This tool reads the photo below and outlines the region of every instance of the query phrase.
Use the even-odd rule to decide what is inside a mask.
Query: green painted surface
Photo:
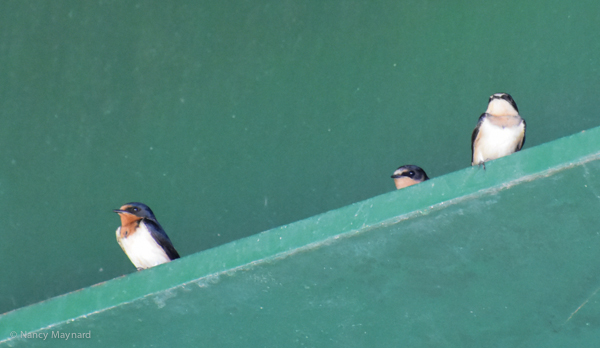
[[[600,31],[597,2],[527,2],[436,4],[430,2],[354,1],[303,2],[275,1],[190,2],[56,1],[7,1],[0,3],[0,233],[0,314],[135,271],[113,238],[119,219],[110,211],[128,201],[141,201],[151,206],[181,254],[185,256],[388,192],[395,188],[389,176],[398,165],[411,163],[423,166],[432,178],[469,167],[470,134],[490,94],[505,90],[513,95],[528,125],[526,149],[598,125],[597,110],[600,47],[593,44]],[[518,176],[538,159],[531,158],[513,167]],[[68,304],[76,313],[83,308]]]
[[[9,346],[65,346],[65,341],[51,336],[63,333],[90,333],[90,338],[68,340],[71,345],[102,346],[175,346],[200,344],[204,346],[376,346],[463,347],[467,346],[516,347],[542,346],[563,347],[595,346],[598,342],[600,272],[596,271],[600,239],[598,210],[600,194],[600,127],[489,162],[486,170],[474,166],[400,191],[393,192],[183,258],[162,266],[119,278],[0,316],[0,343]],[[49,334],[47,339],[20,337],[26,334]]]

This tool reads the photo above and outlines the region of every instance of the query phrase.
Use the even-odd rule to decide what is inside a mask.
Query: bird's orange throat
[[[136,230],[142,218],[136,216],[131,214],[125,213],[119,213],[121,220],[121,224],[120,237],[125,238],[133,234]]]

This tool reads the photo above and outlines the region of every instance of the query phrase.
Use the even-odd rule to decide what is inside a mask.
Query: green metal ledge
[[[85,346],[197,344],[202,346],[306,344],[310,346],[360,346],[369,342],[379,346],[405,343],[409,346],[492,346],[514,334],[520,338],[507,342],[515,346],[527,341],[526,337],[550,336],[572,318],[562,313],[546,318],[532,307],[511,314],[518,323],[528,316],[533,321],[550,321],[549,327],[520,332],[499,312],[475,332],[470,330],[478,325],[456,317],[456,303],[468,300],[458,296],[463,291],[477,293],[478,289],[486,289],[488,299],[498,287],[488,275],[495,274],[494,279],[501,279],[506,272],[497,268],[521,260],[513,269],[519,279],[520,270],[537,264],[531,253],[525,260],[519,243],[494,243],[499,261],[486,259],[480,262],[471,254],[463,261],[452,260],[446,270],[444,264],[429,264],[448,258],[446,252],[431,256],[432,250],[482,250],[488,241],[499,238],[498,228],[512,238],[519,238],[534,230],[539,221],[529,221],[537,211],[551,211],[554,206],[582,211],[582,219],[592,219],[597,192],[586,200],[575,197],[573,191],[560,192],[561,200],[554,202],[549,194],[551,187],[579,181],[570,177],[570,170],[588,170],[600,163],[600,126],[487,163],[486,168],[470,167],[400,191],[395,191],[189,256],[164,265],[118,278],[0,315],[0,346],[64,345],[65,340],[34,338],[36,333],[69,332],[92,333]],[[591,289],[581,289],[586,295],[568,307],[567,314],[582,314],[577,307],[597,309],[593,289],[600,276],[583,271]],[[435,286],[424,292],[419,287],[419,278],[444,271],[436,279],[456,279],[456,284],[446,284],[453,295],[435,294]],[[567,346],[575,341],[588,343],[599,334],[597,321],[592,332],[569,333],[554,339]],[[420,315],[409,318],[409,304],[397,303],[395,308],[387,300],[410,296],[424,310]],[[522,201],[532,199],[530,208],[521,208],[512,220],[510,206],[503,208],[516,194]],[[577,226],[557,215],[544,216],[545,223],[565,224],[578,233]],[[497,216],[486,227],[487,206],[495,206],[506,215]],[[406,286],[409,278],[413,287],[406,293],[386,293],[383,289]],[[540,266],[530,272],[551,274],[556,265]],[[347,271],[329,275],[322,274],[333,264]],[[558,230],[551,237],[555,240],[569,240],[569,236]],[[519,222],[515,228],[503,230],[502,221]],[[432,233],[438,233],[429,246],[423,241]],[[446,299],[433,308],[425,308],[440,298]],[[376,337],[368,333],[377,330],[388,333]],[[510,298],[497,297],[509,308]],[[305,297],[298,289],[316,291]],[[392,245],[405,252],[398,254],[388,248]],[[534,226],[524,232],[514,230],[529,225]],[[404,238],[413,230],[425,232]],[[477,271],[481,264],[488,266],[487,271]],[[526,286],[528,276],[523,275],[521,286]],[[319,308],[329,307],[332,312],[319,312]],[[591,234],[585,245],[595,241]],[[415,248],[401,249],[414,242]],[[377,312],[377,303],[386,304]],[[575,249],[574,254],[589,255]],[[427,277],[422,284],[435,281]],[[458,327],[444,326],[462,322]]]

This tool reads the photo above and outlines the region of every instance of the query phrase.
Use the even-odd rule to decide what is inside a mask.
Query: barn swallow
[[[430,179],[428,177],[423,169],[417,166],[413,165],[405,165],[400,167],[395,171],[391,177],[393,178],[397,189],[401,189]]]
[[[180,257],[169,238],[155,217],[152,211],[149,207],[141,203],[134,202],[128,203],[113,211],[119,215],[121,220],[121,225],[116,231],[116,235],[117,241],[123,250],[138,270],[149,268],[176,259]]]
[[[485,162],[491,160],[506,156],[518,151],[522,149],[525,139],[526,121],[520,117],[516,103],[510,95],[506,93],[497,93],[490,96],[486,112],[480,116],[478,123],[472,134],[472,165],[479,165],[483,164],[485,169]]]

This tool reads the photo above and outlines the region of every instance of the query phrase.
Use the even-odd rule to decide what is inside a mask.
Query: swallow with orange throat
[[[155,217],[151,209],[143,203],[133,202],[124,205],[113,211],[119,215],[121,220],[121,225],[116,231],[117,242],[133,264],[139,270],[156,266],[171,261],[180,257],[166,233]]]
[[[420,183],[429,179],[427,175],[423,169],[415,165],[404,165],[395,170],[392,176],[397,189],[401,189],[410,186]]]

